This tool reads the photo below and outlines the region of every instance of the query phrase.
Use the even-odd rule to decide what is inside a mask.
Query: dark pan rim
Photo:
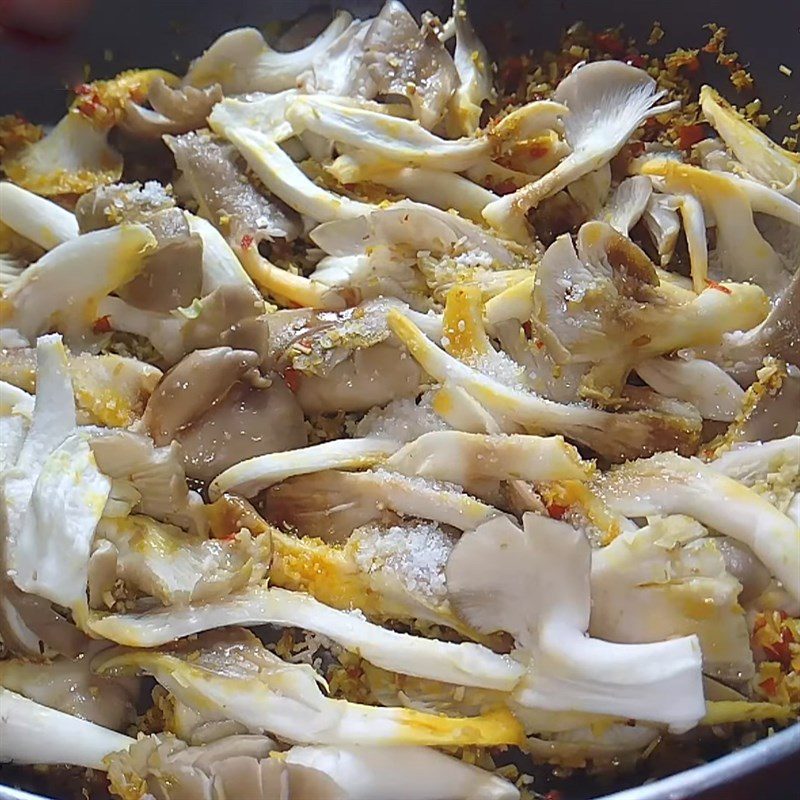
[[[800,724],[795,724],[790,728],[763,739],[741,750],[722,756],[714,761],[673,775],[645,785],[604,796],[597,800],[690,800],[702,793],[734,782],[738,779],[766,769],[792,757],[800,757]],[[0,786],[0,800],[47,800],[44,797],[8,787]]]

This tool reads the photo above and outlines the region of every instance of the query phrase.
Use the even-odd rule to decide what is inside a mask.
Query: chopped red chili
[[[93,332],[97,334],[111,332],[113,329],[111,325],[109,316],[105,315],[95,320],[92,326]]]
[[[715,289],[729,295],[732,294],[731,290],[727,287],[720,284],[710,279],[706,279],[706,283],[708,288]]]
[[[252,236],[246,233],[241,239],[240,246],[241,244],[242,249],[249,249],[253,244],[254,240]]]
[[[298,390],[300,382],[300,372],[290,367],[284,370],[282,376],[285,384],[293,393]]]
[[[682,150],[687,150],[707,137],[705,126],[701,124],[693,124],[691,125],[685,125],[680,127],[678,132],[679,136],[679,145]]]

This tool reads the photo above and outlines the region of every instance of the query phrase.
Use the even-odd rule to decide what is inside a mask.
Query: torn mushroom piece
[[[771,188],[729,173],[708,170],[669,159],[653,159],[642,165],[641,172],[655,181],[656,186],[666,192],[691,196],[699,205],[699,218],[704,213],[714,221],[716,229],[716,244],[714,256],[722,276],[739,281],[754,280],[772,297],[788,284],[794,265],[786,263],[761,234],[755,222],[754,212],[760,212],[782,220],[793,226],[800,226],[800,205]],[[701,259],[705,257],[705,241],[697,254]],[[702,229],[709,221],[697,221],[696,227]],[[698,262],[696,257],[692,260],[693,276]]]
[[[388,0],[372,22],[363,42],[363,62],[374,85],[376,94],[386,97],[404,97],[410,104],[414,115],[424,128],[432,129],[442,117],[459,82],[459,76],[452,57],[439,39],[434,25],[424,20],[420,28],[407,8],[397,0]]]
[[[207,350],[197,350],[187,356],[166,374],[148,402],[144,422],[157,445],[162,446],[174,440],[181,444],[186,472],[189,477],[210,480],[232,464],[266,453],[295,448],[306,444],[306,433],[302,411],[290,389],[276,375],[263,377],[257,369],[259,358],[256,352],[217,347]]]
[[[630,462],[598,478],[594,489],[611,509],[630,517],[671,514],[686,514],[719,533],[729,536],[749,547],[795,599],[800,598],[800,528],[767,500],[735,480],[719,473],[696,459],[683,458],[673,453],[661,453],[646,460]]]
[[[207,118],[215,104],[223,99],[222,90],[218,83],[200,89],[189,86],[171,88],[160,76],[151,83],[147,97],[150,108],[129,99],[125,105],[124,114],[120,126],[125,132],[137,137],[148,139],[158,139],[164,135],[182,134],[205,126]]]
[[[304,48],[290,52],[277,52],[266,43],[261,33],[254,28],[241,28],[229,31],[221,36],[198,58],[193,61],[183,81],[190,86],[201,87],[219,84],[226,95],[250,92],[277,92],[287,89],[294,88],[300,75],[311,67],[315,59],[322,55],[350,25],[352,21],[351,15],[343,11],[338,13],[327,27],[317,38]]]
[[[725,284],[722,290],[708,289],[688,302],[661,282],[653,264],[636,245],[603,222],[593,221],[583,225],[579,232],[577,254],[568,235],[561,236],[548,249],[538,269],[534,291],[534,326],[550,355],[557,363],[577,362],[595,365],[582,381],[582,393],[598,400],[610,389],[612,397],[618,395],[631,368],[639,361],[685,348],[721,341],[724,332],[740,329],[765,318],[768,307],[767,298],[759,287],[747,284]]]
[[[54,248],[25,270],[12,282],[4,287],[0,308],[4,325],[15,329],[29,340],[46,331],[55,329],[62,331],[70,342],[81,344],[92,336],[92,325],[97,318],[97,306],[102,299],[137,276],[144,268],[148,254],[157,248],[156,238],[146,226],[139,224],[124,224],[118,226],[81,235]]]
[[[121,580],[133,594],[157,599],[165,605],[173,606],[220,598],[248,585],[262,581],[268,571],[271,554],[271,543],[269,532],[252,535],[244,529],[227,540],[210,539],[201,534],[192,534],[142,515],[104,518],[97,529],[96,538],[97,545],[108,541],[114,548],[113,556],[116,566],[115,580]]]
[[[82,196],[76,206],[76,215],[82,233],[102,229],[118,223],[140,223],[146,226],[156,239],[156,248],[149,253],[141,272],[130,281],[115,290],[118,296],[135,307],[147,311],[165,312],[188,305],[201,294],[202,282],[203,243],[199,236],[191,232],[183,212],[174,206],[174,201],[161,185],[153,181],[142,186],[138,184],[117,184],[97,189]]]
[[[264,515],[277,525],[294,527],[303,535],[317,536],[327,541],[341,541],[349,536],[356,527],[370,523],[390,524],[401,517],[426,519],[466,531],[501,512],[467,494],[460,487],[418,477],[410,477],[381,468],[361,472],[342,472],[331,470],[295,477],[268,489],[260,502]],[[217,480],[226,478],[225,473]]]
[[[487,411],[502,431],[515,432],[519,427],[531,433],[558,433],[586,445],[610,460],[615,461],[661,450],[676,448],[684,452],[695,452],[699,441],[701,418],[687,415],[685,407],[636,408],[626,413],[614,413],[590,407],[555,402],[523,389],[510,387],[451,356],[431,342],[417,327],[398,310],[390,310],[388,319],[391,328],[407,347],[412,355],[434,379],[443,384],[461,388]],[[457,420],[450,417],[451,424]]]
[[[590,632],[599,638],[622,643],[650,642],[696,634],[703,654],[703,671],[724,680],[742,681],[753,677],[754,669],[747,620],[738,600],[744,584],[727,567],[734,550],[717,537],[709,537],[704,526],[684,516],[671,516],[653,521],[644,528],[622,533],[608,545],[593,551],[591,572],[592,604]],[[748,580],[751,594],[758,577],[754,569],[750,569],[753,579]],[[743,578],[747,569],[738,569]]]
[[[233,719],[254,734],[272,733],[289,742],[346,745],[358,744],[367,739],[373,744],[440,745],[481,745],[514,744],[521,740],[521,728],[511,713],[503,708],[472,718],[445,717],[406,709],[367,706],[327,697],[319,687],[320,678],[311,666],[286,662],[271,652],[250,632],[241,629],[204,634],[196,639],[163,651],[108,651],[95,658],[92,666],[102,674],[125,674],[132,671],[152,674],[176,699],[211,720]]]
[[[93,355],[88,353],[66,354],[67,366],[74,390],[78,423],[83,424],[94,424],[112,428],[126,428],[141,418],[147,401],[161,378],[162,372],[155,367],[138,360],[113,354]],[[29,392],[35,391],[38,360],[36,349],[26,347],[0,351],[0,380],[4,380]]]
[[[565,138],[572,151],[551,170],[537,180],[484,208],[484,218],[499,230],[513,218],[522,216],[530,209],[576,180],[608,163],[621,148],[636,128],[648,118],[676,109],[678,102],[656,105],[666,92],[658,89],[655,81],[644,71],[617,61],[603,61],[578,66],[558,86],[552,99],[566,106],[569,112],[563,119]]]
[[[189,306],[169,314],[142,311],[115,297],[110,297],[101,302],[99,309],[113,330],[129,332],[146,338],[160,354],[165,365],[172,366],[185,356],[195,350],[202,350],[221,345],[257,353],[259,365],[268,361],[269,326],[265,314],[265,306],[262,295],[249,283],[220,286]]]
[[[694,727],[704,714],[700,649],[695,635],[649,644],[615,644],[586,636],[590,619],[590,545],[584,534],[563,522],[526,513],[521,528],[506,518],[497,518],[462,536],[451,555],[446,568],[448,596],[454,609],[465,621],[484,633],[503,629],[513,635],[518,645],[517,657],[527,663],[527,672],[513,697],[523,707],[556,711],[582,711],[663,723],[681,732]]]
[[[240,165],[235,148],[231,145],[220,141],[207,132],[193,132],[180,136],[168,136],[166,141],[174,156],[178,168],[186,180],[193,196],[199,206],[199,213],[221,230],[230,243],[239,245],[245,236],[251,237],[253,242],[278,238],[292,240],[301,232],[298,217],[280,204],[257,190]]]
[[[274,740],[261,736],[231,736],[201,747],[191,747],[167,734],[141,738],[127,750],[112,755],[107,759],[109,778],[113,792],[132,800],[141,800],[150,795],[169,800],[222,800],[246,795],[248,800],[361,800],[394,798],[398,785],[403,784],[403,800],[470,800],[477,796],[487,800],[519,800],[519,791],[506,780],[434,749],[410,746],[295,746],[280,753]]]
[[[312,414],[341,411],[366,411],[377,405],[383,405],[397,398],[415,397],[419,392],[423,374],[391,333],[386,322],[387,310],[404,305],[390,297],[366,302],[344,312],[317,312],[308,309],[278,312],[269,316],[271,351],[278,369],[292,386],[294,394],[306,414]]]

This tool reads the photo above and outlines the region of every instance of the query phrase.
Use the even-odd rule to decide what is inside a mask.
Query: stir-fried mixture
[[[800,156],[778,145],[707,85],[688,125],[678,83],[619,59],[573,63],[566,78],[529,65],[528,97],[497,95],[495,70],[460,1],[446,23],[389,0],[373,19],[340,14],[305,47],[276,50],[252,27],[226,32],[179,77],[160,70],[133,71],[80,86],[66,116],[46,133],[11,116],[3,119],[0,197],[0,707],[0,761],[104,771],[114,796],[166,800],[450,800],[542,798],[532,770],[615,769],[712,735],[732,746],[794,721],[800,702]]]

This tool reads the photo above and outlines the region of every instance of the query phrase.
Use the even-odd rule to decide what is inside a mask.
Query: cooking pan
[[[54,122],[65,112],[67,86],[137,66],[156,66],[178,71],[223,31],[246,24],[274,30],[274,23],[287,23],[311,11],[331,12],[335,7],[345,7],[357,16],[371,16],[379,8],[379,0],[341,0],[333,3],[298,0],[100,0],[90,3],[71,31],[54,38],[0,29],[0,113],[19,112],[37,122]],[[703,26],[711,21],[730,28],[729,49],[737,50],[756,80],[755,96],[762,100],[762,109],[773,116],[770,133],[781,138],[800,110],[800,2],[796,0],[673,0],[660,4],[630,0],[469,0],[471,17],[495,58],[538,48],[555,48],[564,29],[580,19],[594,29],[624,24],[627,33],[637,38],[647,52],[701,46],[709,37]],[[629,776],[614,784],[590,778],[569,783],[563,799],[604,797],[608,800],[778,800],[797,797],[800,772],[800,725],[796,725],[712,762],[642,785],[642,777]],[[752,97],[735,94],[722,70],[701,75],[739,104]],[[439,0],[405,0],[415,14],[430,8],[445,18],[450,4]],[[0,784],[0,800],[38,800],[42,798]],[[659,20],[667,35],[657,47],[644,46],[655,19]]]

